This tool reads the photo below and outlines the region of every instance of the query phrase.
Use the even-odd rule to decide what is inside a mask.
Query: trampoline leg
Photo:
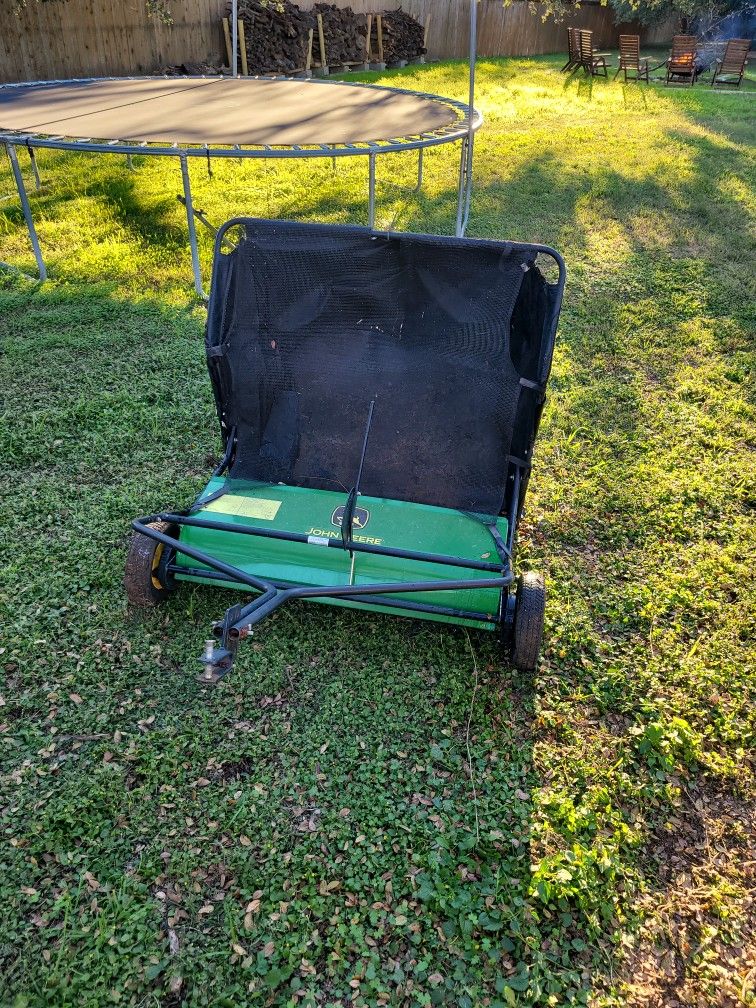
[[[424,148],[419,148],[418,159],[417,184],[416,188],[418,192],[421,189],[423,180],[423,162]]]
[[[35,151],[30,145],[28,149],[30,159],[30,163],[35,181],[35,187],[38,192],[42,189],[42,185],[37,163]]]
[[[369,156],[369,194],[368,207],[369,227],[374,230],[375,222],[375,196],[376,174],[376,156],[372,152]]]
[[[14,146],[7,146],[6,148],[10,161],[29,236],[30,241],[34,254],[38,269],[40,281],[46,281],[47,273],[42,255],[22,174]]]
[[[191,185],[187,159],[185,155],[180,157],[181,168],[190,247],[195,290],[201,300],[208,300],[203,287],[199,257],[198,244],[191,190]]]
[[[464,209],[465,178],[466,172],[468,138],[462,140],[461,147],[458,186],[457,199],[457,209],[455,233],[457,237],[462,237],[464,233],[463,223]]]
[[[472,189],[472,146],[470,138],[465,138],[462,143],[460,163],[457,203],[456,237],[464,237],[469,217]]]
[[[470,138],[468,145],[466,166],[465,185],[464,204],[462,226],[462,236],[464,236],[469,219],[473,182],[473,142]]]

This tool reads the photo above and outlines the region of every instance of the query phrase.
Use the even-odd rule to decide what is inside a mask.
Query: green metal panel
[[[477,579],[494,575],[457,567],[356,552],[352,559],[346,551],[315,545],[239,535],[223,531],[181,526],[180,541],[257,576],[279,582],[312,586],[363,584],[367,594],[371,583],[451,579]],[[387,499],[359,496],[353,538],[358,542],[496,563],[498,558],[493,539],[483,520],[459,511]],[[245,484],[213,478],[200,499],[204,500],[225,486],[228,492],[195,513],[199,516],[225,522],[307,535],[317,539],[341,539],[339,520],[346,494],[284,485]],[[499,589],[467,589],[463,590],[396,594],[395,598],[485,614],[496,620],[501,594]],[[413,616],[487,628],[493,624],[442,615],[406,612]],[[324,599],[316,601],[386,612],[386,607],[360,604],[341,599]],[[507,539],[507,519],[499,518],[496,523],[502,538]],[[177,564],[196,568],[198,563],[179,553]],[[191,575],[177,575],[180,579],[203,581]],[[248,591],[248,586],[231,585]]]

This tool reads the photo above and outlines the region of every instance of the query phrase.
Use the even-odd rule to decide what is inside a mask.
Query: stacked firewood
[[[313,60],[319,61],[319,36],[317,28],[317,15],[321,15],[327,64],[334,67],[366,61],[367,15],[355,13],[351,8],[320,2],[310,11],[304,11],[291,0],[238,0],[238,18],[243,22],[247,72],[284,74],[307,68],[310,32],[314,33]],[[388,64],[416,59],[425,53],[423,26],[409,14],[400,9],[384,12],[381,18],[383,60]],[[372,15],[371,51],[375,60],[380,50],[378,39],[378,17]],[[231,16],[231,1],[227,1],[227,15]]]
[[[222,74],[222,68],[203,62],[186,62],[181,64],[162,67],[156,72],[160,75],[173,76],[213,76]]]
[[[311,12],[304,11],[289,0],[238,0],[238,18],[243,21],[248,72],[253,74],[262,72],[285,73],[305,68],[309,41],[309,31],[315,27],[315,19]],[[227,7],[227,15],[231,15],[230,1]]]
[[[317,3],[312,10],[315,15],[321,14],[327,61],[332,66],[361,62],[366,60],[367,19],[364,14],[358,15],[348,6],[341,8],[333,4]]]
[[[392,63],[416,59],[425,53],[423,26],[414,18],[400,8],[394,11],[387,11],[382,14],[383,58],[386,63]],[[371,47],[374,54],[378,51],[378,25],[374,17],[372,30]]]

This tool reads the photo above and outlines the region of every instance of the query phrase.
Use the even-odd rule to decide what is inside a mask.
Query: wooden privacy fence
[[[177,0],[171,6],[175,22],[170,26],[148,16],[144,0],[70,0],[42,3],[30,0],[20,15],[13,14],[11,2],[0,4],[0,81],[39,80],[95,75],[145,74],[170,64],[205,61],[217,65],[225,62],[225,45],[220,22],[227,6],[225,0]],[[478,14],[478,45],[480,56],[525,55],[566,51],[566,24],[593,29],[596,47],[616,47],[619,30],[640,32],[646,43],[666,41],[672,33],[668,25],[649,35],[634,25],[615,26],[610,8],[584,2],[565,23],[544,22],[525,0],[515,0],[506,8],[500,0],[480,0]],[[402,7],[424,24],[429,21],[428,54],[430,59],[464,58],[468,50],[469,0],[380,0],[335,0],[340,6],[348,3],[358,13]],[[310,9],[318,0],[297,0],[302,8]]]

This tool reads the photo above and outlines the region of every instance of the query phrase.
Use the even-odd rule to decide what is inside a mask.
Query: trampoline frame
[[[306,145],[243,145],[221,146],[124,140],[87,139],[13,131],[0,131],[0,143],[6,148],[41,282],[48,276],[17,151],[21,147],[28,151],[36,188],[41,188],[35,155],[37,148],[77,152],[170,157],[179,159],[195,290],[200,299],[206,300],[199,257],[199,250],[189,167],[189,158],[203,158],[209,163],[213,158],[264,159],[368,157],[368,226],[374,228],[377,157],[384,154],[418,151],[417,189],[421,188],[423,175],[423,156],[425,149],[459,141],[461,147],[458,179],[455,233],[464,236],[470,206],[472,182],[472,136],[482,123],[482,115],[468,104],[430,93],[359,82],[309,79],[305,85],[372,89],[376,87],[388,92],[427,99],[449,106],[457,112],[458,119],[447,126],[430,131],[406,136],[354,143]],[[73,84],[115,80],[154,80],[154,77],[92,77],[79,79],[11,83],[0,85],[0,93],[14,89],[69,83]],[[289,81],[304,83],[299,77],[256,75],[244,80]],[[188,80],[222,80],[222,77],[204,75],[184,78]]]

